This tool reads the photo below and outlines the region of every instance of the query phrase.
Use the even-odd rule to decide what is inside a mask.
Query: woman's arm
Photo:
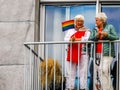
[[[109,25],[110,33],[108,33],[108,37],[107,35],[108,40],[116,40],[120,38],[118,36],[113,25]]]

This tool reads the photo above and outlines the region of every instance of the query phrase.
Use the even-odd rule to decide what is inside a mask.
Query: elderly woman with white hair
[[[95,65],[96,82],[95,83],[97,90],[113,90],[112,83],[110,75],[110,66],[113,59],[114,56],[115,58],[115,54],[114,43],[105,42],[101,43],[103,42],[100,43],[100,42],[96,44]],[[91,35],[89,39],[94,41],[105,40],[115,40],[119,39],[117,34],[113,25],[109,24],[107,24],[107,17],[105,13],[103,12],[101,12],[97,14],[95,18],[96,22],[96,27],[92,30]]]
[[[85,49],[85,45],[83,44],[78,44],[74,43],[71,45],[70,43],[68,46],[67,55],[67,59],[66,72],[67,70],[66,76],[67,74],[66,79],[66,89],[69,90],[75,90],[75,79],[77,75],[79,79],[80,78],[79,82],[80,86],[79,84],[80,87],[77,87],[81,90],[86,90],[87,88],[87,76],[88,56]],[[75,17],[74,22],[75,28],[68,30],[65,36],[64,40],[67,41],[87,41],[89,38],[90,34],[90,30],[84,26],[84,16],[82,15],[78,15],[76,16]]]

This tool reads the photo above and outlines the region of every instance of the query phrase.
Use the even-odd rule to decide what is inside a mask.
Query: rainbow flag
[[[74,28],[74,20],[69,20],[62,22],[62,31],[64,31]]]

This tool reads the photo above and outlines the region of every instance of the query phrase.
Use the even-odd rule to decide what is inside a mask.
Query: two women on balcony
[[[102,12],[103,13],[98,13],[95,18],[96,22],[96,26],[93,30],[92,29],[90,34],[90,31],[85,27],[84,26],[84,16],[80,15],[75,16],[75,21],[74,19],[75,24],[75,28],[73,29],[68,30],[68,31],[65,36],[64,40],[67,41],[87,41],[88,39],[93,41],[106,40],[116,40],[120,38],[118,36],[113,25],[109,24],[107,24],[107,18],[106,14]],[[74,90],[75,88],[75,81],[76,73],[77,71],[77,75],[80,79],[79,85],[80,84],[78,88],[81,90],[86,90],[87,86],[87,72],[88,60],[88,56],[84,48],[86,45],[87,44],[82,44],[74,43],[68,45],[67,58],[67,66],[66,64],[67,69],[66,84],[66,88],[69,90]],[[113,90],[113,88],[110,73],[110,66],[114,57],[115,57],[115,53],[114,44],[113,42],[98,42],[100,43],[96,43],[95,48],[95,67],[94,65],[95,71],[95,83],[96,89],[94,90]]]
[[[96,43],[95,62],[95,72],[94,70],[96,77],[96,82],[95,82],[96,84],[95,85],[97,89],[98,90],[113,90],[112,83],[110,75],[110,66],[113,59],[114,56],[115,58],[115,54],[114,43],[110,42],[112,43],[108,42],[99,42],[101,43]],[[113,25],[109,24],[107,24],[107,18],[106,14],[102,12],[103,13],[98,13],[95,18],[96,22],[96,26],[92,31],[89,39],[94,41],[105,40],[115,40],[119,39],[117,34]]]
[[[70,44],[68,46],[67,55],[67,59],[66,72],[67,70],[66,76],[67,74],[66,79],[66,89],[69,90],[75,90],[75,80],[76,76],[81,79],[79,81],[80,86],[79,84],[80,87],[77,87],[81,90],[86,90],[87,86],[87,74],[88,60],[88,56],[85,49],[87,44],[75,43]],[[89,38],[90,34],[90,30],[88,28],[84,27],[84,16],[82,15],[77,15],[74,20],[75,28],[73,29],[68,30],[65,36],[64,40],[67,41],[73,41],[71,42],[78,41],[87,41]]]

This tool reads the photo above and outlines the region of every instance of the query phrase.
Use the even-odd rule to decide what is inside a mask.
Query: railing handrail
[[[105,42],[120,42],[120,40],[111,40],[113,41],[107,40],[100,40],[98,41],[73,41],[75,42],[69,41],[52,41],[38,42],[25,42],[24,45],[32,45],[45,44],[64,44],[77,43],[92,43]]]

